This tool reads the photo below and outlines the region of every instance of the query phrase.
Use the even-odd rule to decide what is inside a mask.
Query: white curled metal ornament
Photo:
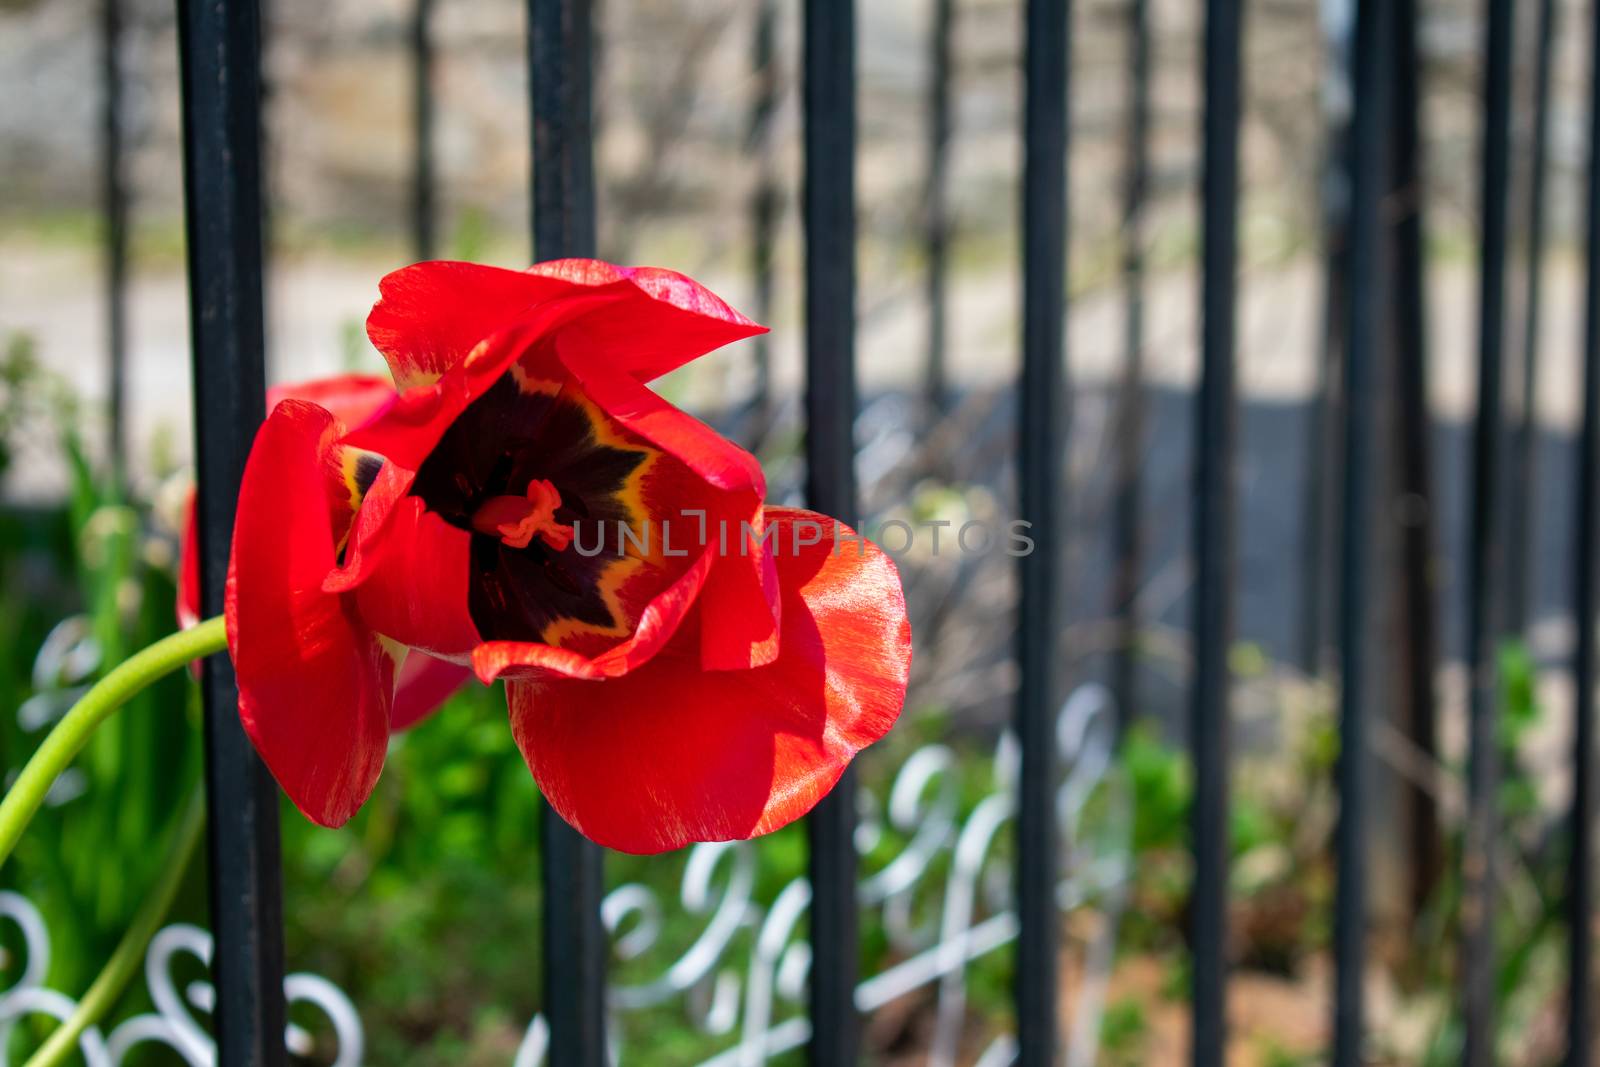
[[[216,1047],[202,1020],[215,1006],[215,988],[207,981],[191,981],[179,989],[174,963],[185,955],[209,969],[213,948],[211,934],[190,924],[175,924],[158,931],[147,949],[144,968],[146,987],[155,1010],[123,1020],[107,1035],[97,1026],[88,1027],[78,1040],[85,1067],[121,1067],[134,1048],[153,1044],[176,1052],[189,1067],[216,1067]],[[0,916],[19,927],[26,954],[18,979],[0,994],[0,1067],[9,1067],[6,1049],[17,1023],[27,1016],[41,1014],[65,1021],[76,1011],[77,1002],[64,993],[44,987],[50,956],[49,932],[37,909],[19,893],[0,891]],[[286,976],[283,989],[290,1008],[301,1003],[317,1009],[329,1022],[336,1046],[333,1067],[359,1067],[363,1060],[365,1040],[361,1020],[349,998],[327,979],[307,972]],[[316,1044],[310,1032],[293,1023],[285,1028],[286,1049],[300,1056],[311,1054]]]

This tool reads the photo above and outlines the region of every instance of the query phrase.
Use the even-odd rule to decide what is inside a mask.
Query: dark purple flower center
[[[624,634],[629,626],[615,595],[617,572],[635,562],[617,550],[619,538],[600,536],[618,523],[638,523],[643,516],[634,476],[653,455],[649,447],[627,441],[571,383],[523,381],[508,373],[455,420],[419,470],[411,491],[446,522],[473,533],[467,606],[483,639],[559,643],[572,633]],[[582,531],[583,553],[574,538],[561,536],[561,529]]]

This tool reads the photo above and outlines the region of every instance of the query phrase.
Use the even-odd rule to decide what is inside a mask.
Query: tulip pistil
[[[554,516],[561,503],[561,496],[549,480],[535,479],[530,482],[525,496],[497,495],[486,499],[472,515],[471,523],[474,530],[498,538],[508,547],[526,549],[537,535],[552,551],[565,551],[573,537],[573,526],[556,522]]]

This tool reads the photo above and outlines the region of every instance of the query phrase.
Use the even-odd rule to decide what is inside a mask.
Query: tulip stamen
[[[549,480],[535,479],[530,482],[525,496],[501,495],[490,497],[479,506],[472,517],[472,527],[478,532],[499,538],[508,547],[526,549],[537,535],[551,550],[562,552],[570,545],[573,534],[572,525],[555,522],[555,512],[561,505],[561,496]]]

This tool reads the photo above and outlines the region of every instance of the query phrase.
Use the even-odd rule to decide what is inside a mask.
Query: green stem
[[[198,788],[193,794],[159,869],[158,879],[105,966],[85,993],[72,1013],[26,1063],[23,1067],[54,1067],[68,1059],[76,1049],[82,1033],[103,1018],[119,998],[138,969],[148,947],[170,909],[197,847],[204,825],[204,795]]]
[[[162,639],[125,660],[91,688],[50,731],[0,803],[0,864],[4,864],[56,779],[88,741],[95,729],[116,709],[159,678],[192,662],[226,647],[225,623],[220,615]]]

